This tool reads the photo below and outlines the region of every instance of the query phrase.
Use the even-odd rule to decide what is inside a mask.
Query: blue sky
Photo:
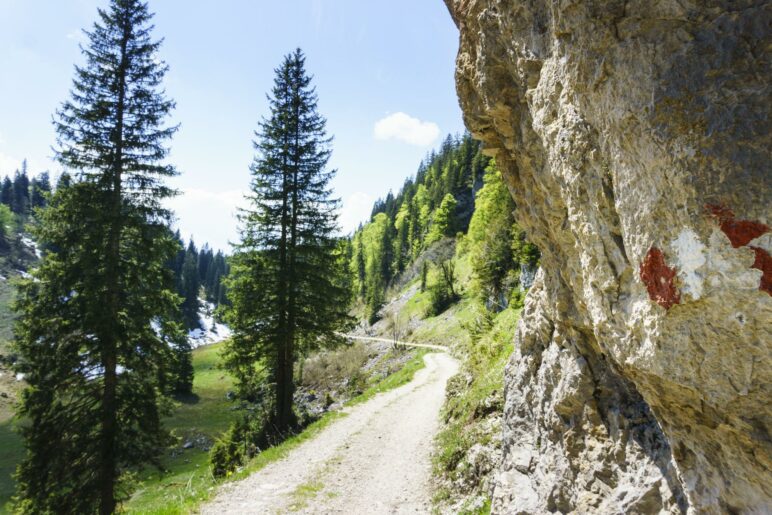
[[[155,12],[155,35],[166,39],[160,55],[172,68],[167,77],[167,93],[178,102],[173,121],[182,125],[173,142],[171,159],[182,175],[172,182],[183,194],[172,201],[182,233],[224,249],[237,237],[234,212],[249,181],[248,167],[253,155],[251,139],[259,118],[267,113],[266,93],[272,85],[273,71],[286,53],[300,46],[307,55],[307,66],[318,89],[320,112],[328,119],[328,131],[335,137],[331,166],[339,170],[333,187],[344,204],[340,220],[346,231],[368,216],[374,199],[396,189],[415,171],[422,157],[446,135],[464,130],[455,93],[453,74],[458,35],[442,0],[390,0],[384,3],[359,0],[222,0],[215,2],[196,0],[150,0],[151,10]],[[92,25],[98,7],[108,0],[0,0],[0,175],[12,173],[22,158],[28,157],[32,173],[50,169],[55,175],[60,168],[50,160],[54,136],[50,117],[69,92],[74,64],[82,62],[77,44],[83,41],[81,29]]]

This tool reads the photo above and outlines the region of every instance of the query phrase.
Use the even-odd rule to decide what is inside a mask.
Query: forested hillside
[[[466,134],[461,137],[448,136],[437,151],[432,151],[421,164],[414,178],[409,178],[395,196],[392,192],[375,203],[370,222],[356,231],[351,240],[351,258],[350,265],[354,294],[364,307],[365,316],[370,323],[376,322],[390,286],[402,285],[417,274],[421,276],[421,289],[433,288],[433,314],[437,314],[459,297],[454,287],[454,262],[451,254],[441,250],[443,240],[455,240],[467,235],[469,252],[473,255],[476,290],[490,310],[499,310],[507,306],[509,292],[518,284],[521,268],[530,274],[538,261],[538,251],[525,241],[524,234],[514,220],[514,205],[493,162],[483,154],[480,144]],[[444,280],[433,286],[426,284],[431,267],[439,269]],[[526,286],[531,284],[526,276]]]
[[[223,279],[229,275],[230,267],[227,258],[223,252],[219,250],[215,252],[206,244],[199,250],[192,239],[186,245],[177,230],[175,237],[179,244],[175,258],[171,264],[174,274],[174,280],[178,294],[182,297],[181,311],[187,329],[191,330],[201,327],[200,313],[202,301],[208,303],[215,308],[221,305],[227,305],[226,288]]]
[[[375,204],[371,220],[352,236],[350,269],[356,306],[369,332],[409,341],[447,346],[462,362],[461,372],[450,380],[443,415],[443,426],[437,438],[435,457],[435,505],[445,513],[485,513],[489,506],[490,475],[500,452],[503,370],[512,349],[511,335],[517,322],[524,295],[532,283],[540,258],[538,249],[527,241],[514,216],[514,202],[493,160],[485,157],[479,144],[466,135],[460,138],[447,137],[439,150],[430,154],[421,164],[415,178],[408,179],[397,195],[390,194]]]
[[[474,208],[474,194],[481,186],[489,158],[483,155],[479,144],[467,134],[462,137],[447,136],[439,150],[431,152],[420,165],[414,177],[408,178],[396,196],[391,192],[383,199],[378,200],[374,205],[370,222],[356,232],[352,239],[352,256],[351,265],[355,294],[366,305],[366,317],[371,322],[377,320],[378,312],[385,300],[386,290],[393,280],[411,266],[423,251],[439,240],[467,230]]]
[[[43,172],[31,177],[27,165],[27,161],[23,161],[21,167],[11,176],[5,176],[0,187],[0,362],[9,359],[9,343],[12,338],[12,325],[11,300],[13,296],[13,279],[26,273],[37,260],[41,252],[31,237],[28,231],[29,226],[35,223],[37,210],[43,208],[47,205],[52,186],[48,172]],[[66,183],[69,178],[65,176],[61,181]]]

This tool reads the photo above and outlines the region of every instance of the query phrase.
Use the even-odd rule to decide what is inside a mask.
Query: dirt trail
[[[303,443],[283,459],[269,465],[241,481],[224,485],[213,500],[202,508],[203,514],[343,513],[347,514],[430,513],[430,454],[434,438],[439,426],[439,412],[443,402],[446,381],[457,371],[457,362],[443,352],[424,356],[426,367],[417,372],[413,381],[394,390],[378,395],[366,403],[345,410],[349,415],[334,422],[313,439]]]

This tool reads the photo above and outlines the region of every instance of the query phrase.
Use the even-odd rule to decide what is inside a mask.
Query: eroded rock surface
[[[546,511],[616,513],[696,512],[772,512],[772,170],[770,164],[770,3],[758,1],[446,0],[461,35],[456,84],[467,125],[496,158],[518,205],[517,217],[543,252],[542,269],[530,291],[516,337],[516,351],[507,370],[503,464],[494,489],[494,512],[537,513]]]

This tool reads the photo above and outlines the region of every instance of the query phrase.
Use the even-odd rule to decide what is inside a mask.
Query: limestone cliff
[[[461,33],[456,83],[467,126],[497,159],[518,205],[517,218],[543,252],[542,270],[529,294],[506,378],[504,457],[494,490],[494,511],[518,513],[560,512],[772,512],[772,186],[769,89],[772,7],[766,1],[621,0],[445,0]]]

